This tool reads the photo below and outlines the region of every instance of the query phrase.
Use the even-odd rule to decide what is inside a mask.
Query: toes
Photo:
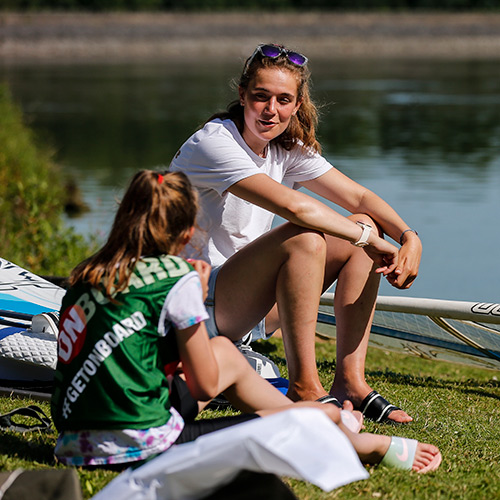
[[[343,403],[343,409],[352,412],[354,409],[353,403],[349,400],[345,400]]]
[[[424,473],[437,469],[441,462],[442,458],[438,448],[436,446],[424,443],[418,443],[412,468],[415,472]]]
[[[396,423],[407,423],[412,421],[413,419],[412,417],[408,415],[405,411],[401,410],[394,410],[388,415],[387,419]]]

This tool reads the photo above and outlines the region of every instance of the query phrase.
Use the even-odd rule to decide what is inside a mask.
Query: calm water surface
[[[400,292],[383,283],[380,294],[494,302],[500,302],[498,252],[500,245],[499,217],[500,213],[500,64],[496,62],[396,62],[350,62],[318,61],[312,64],[315,98],[323,106],[320,133],[325,155],[339,169],[376,192],[393,205],[408,223],[418,230],[425,245],[420,275],[411,290]],[[91,211],[84,216],[66,221],[82,234],[98,234],[103,238],[109,228],[119,196],[131,175],[139,168],[151,168],[167,165],[181,143],[214,111],[223,108],[234,95],[229,82],[239,69],[239,65],[157,65],[92,66],[0,66],[0,79],[8,83],[17,102],[21,105],[33,127],[57,152],[57,160],[79,183]]]

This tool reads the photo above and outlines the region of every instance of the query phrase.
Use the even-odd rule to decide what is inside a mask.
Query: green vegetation
[[[369,352],[367,363],[368,381],[387,398],[405,408],[415,419],[410,425],[394,426],[367,422],[366,429],[371,432],[400,435],[439,445],[443,455],[443,463],[436,472],[424,475],[389,469],[370,467],[370,479],[357,482],[327,493],[312,485],[298,480],[286,480],[301,500],[351,499],[356,498],[368,499],[379,498],[397,500],[404,498],[442,500],[500,498],[500,425],[500,385],[497,372],[437,361],[431,361],[372,348]],[[56,436],[55,432],[44,433],[34,432],[23,434],[0,430],[0,470],[13,470],[18,467],[36,469],[55,467],[53,452]],[[115,472],[78,470],[85,499],[89,498],[115,477]],[[322,341],[317,344],[318,364],[322,381],[326,386],[330,383],[334,366],[335,346],[333,341]],[[283,345],[278,338],[257,344],[257,348],[278,364],[285,376],[286,372]],[[2,414],[16,407],[39,403],[4,397],[0,401],[0,410]],[[44,402],[40,405],[48,412],[50,406]],[[214,416],[223,413],[211,412]]]
[[[0,256],[38,274],[67,275],[74,266],[89,254],[91,244],[64,226],[62,218],[65,200],[64,189],[64,179],[62,173],[52,160],[50,152],[37,143],[36,137],[23,121],[22,113],[13,103],[8,89],[0,84],[0,221]]]
[[[426,10],[461,11],[476,10],[498,10],[500,6],[499,0],[340,0],[333,2],[329,0],[241,0],[237,1],[233,0],[0,0],[0,8],[18,10],[48,10],[52,9],[69,10],[109,11],[116,10],[130,11],[161,10],[190,11],[254,10],[278,11],[289,10],[305,10],[346,11],[367,10],[371,11]]]

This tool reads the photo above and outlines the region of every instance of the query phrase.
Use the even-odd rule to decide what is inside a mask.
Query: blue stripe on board
[[[55,301],[54,297],[50,298],[46,297],[40,297],[40,290],[30,290],[28,286],[23,286],[22,291],[27,297],[31,296],[35,302],[38,301],[43,301],[45,305],[42,307],[45,307],[44,312],[56,310],[59,310],[61,304],[60,301]],[[51,290],[59,288],[55,286],[50,286],[45,290]],[[24,299],[25,302],[31,303],[29,299]],[[18,298],[15,296],[9,295],[13,298]]]
[[[7,337],[16,333],[26,331],[26,328],[14,327],[8,327],[0,329],[0,340],[2,340]]]
[[[446,341],[426,336],[409,333],[378,326],[372,326],[371,331],[376,334],[393,338],[432,346],[442,348],[453,351],[474,356],[488,359],[489,357],[477,349],[467,345],[456,342]],[[318,313],[318,321],[321,323],[336,326],[336,320],[334,316],[328,314]],[[500,352],[488,349],[494,359],[500,359]]]
[[[0,309],[29,314],[39,314],[43,312],[49,312],[54,310],[54,309],[29,302],[23,300],[9,294],[1,293],[0,296]]]

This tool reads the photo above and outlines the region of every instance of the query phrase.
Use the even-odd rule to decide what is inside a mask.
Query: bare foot
[[[390,444],[380,463],[387,466],[408,470],[412,470],[418,473],[426,473],[437,469],[441,463],[442,457],[437,447],[433,445],[425,443],[421,443],[412,439],[401,438],[394,436],[390,440]]]
[[[412,469],[420,473],[426,473],[437,469],[442,461],[442,456],[437,447],[433,445],[424,443],[418,443],[413,464]]]
[[[406,423],[410,422],[414,419],[403,410],[394,410],[387,416],[387,420],[391,421],[395,423]]]
[[[316,401],[321,398],[328,395],[322,386],[305,388],[290,384],[286,395],[290,399],[295,402],[302,401]]]
[[[364,423],[364,418],[361,412],[354,410],[353,405],[351,401],[346,400],[343,404],[343,408],[341,411],[341,419],[344,424],[347,428],[353,432],[358,433],[364,428],[363,421]]]
[[[405,470],[413,470],[419,473],[426,473],[437,469],[441,463],[442,457],[437,447],[426,443],[420,443],[415,440],[367,433],[356,434],[342,429],[353,445],[360,459],[363,463],[374,464],[382,464],[389,467],[399,468]]]

